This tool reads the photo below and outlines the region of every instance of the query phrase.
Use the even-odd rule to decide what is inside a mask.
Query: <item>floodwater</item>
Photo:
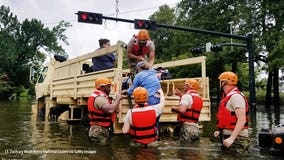
[[[172,160],[173,159],[216,160],[225,159],[223,160],[236,159],[271,159],[275,160],[282,159],[281,155],[277,155],[262,151],[257,145],[257,133],[262,128],[268,129],[275,124],[284,124],[284,112],[282,109],[279,115],[272,112],[266,112],[258,109],[255,119],[251,125],[250,134],[251,143],[250,152],[245,155],[240,155],[225,153],[221,151],[219,141],[212,136],[215,129],[216,120],[212,116],[212,122],[202,122],[202,135],[200,141],[193,144],[188,144],[180,142],[176,136],[161,136],[160,147],[156,148],[135,148],[129,146],[129,137],[126,135],[116,135],[112,137],[112,143],[108,145],[101,145],[90,142],[87,135],[87,129],[78,123],[73,125],[63,122],[48,122],[37,120],[32,113],[31,102],[27,100],[12,102],[8,101],[4,102],[0,102],[0,156],[2,160],[9,159],[46,159],[51,160],[62,159],[76,160],[100,159],[104,160],[113,159],[124,160],[139,159],[143,160],[166,159]],[[216,115],[213,110],[212,115]]]

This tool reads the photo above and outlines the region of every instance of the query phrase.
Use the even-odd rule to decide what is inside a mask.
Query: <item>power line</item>
[[[127,11],[119,13],[120,14],[124,14],[137,12],[149,10],[155,9],[160,7],[161,6],[157,6],[148,8],[143,9],[139,9],[130,11]],[[170,6],[172,5],[176,5],[178,3],[172,3],[170,4],[166,4]],[[112,15],[106,15],[108,16],[112,16],[116,14],[110,14]]]
[[[143,8],[145,9],[140,9],[129,11],[122,12],[118,13],[118,15],[132,13],[137,12],[150,10],[155,9],[161,7],[159,6],[154,6],[156,7]],[[58,22],[43,23],[46,25],[58,24],[60,22],[56,21]],[[171,5],[175,5],[178,3],[171,3],[169,4],[165,4],[163,5],[173,6]],[[71,23],[72,22],[77,22],[77,20],[71,20],[67,21]],[[113,16],[117,14],[111,14],[109,15],[105,15],[108,16]]]

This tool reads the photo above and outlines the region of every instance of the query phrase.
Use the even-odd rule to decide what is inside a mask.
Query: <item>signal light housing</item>
[[[102,24],[102,20],[103,16],[102,14],[89,12],[82,11],[78,11],[78,13],[74,13],[78,15],[78,22],[86,23],[97,24]]]
[[[134,22],[134,28],[137,29],[143,29],[152,30],[156,30],[156,23],[155,21],[147,20],[139,19],[135,19]]]
[[[201,54],[202,53],[202,49],[199,47],[197,48],[190,49],[192,50],[190,51],[194,54]]]
[[[223,50],[222,49],[222,45],[218,44],[218,45],[211,46],[210,49],[211,51],[216,52]]]

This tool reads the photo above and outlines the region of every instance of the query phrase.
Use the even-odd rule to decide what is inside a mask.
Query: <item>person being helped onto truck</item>
[[[159,103],[160,103],[160,96],[158,92],[157,94],[157,90],[161,88],[161,86],[159,80],[155,74],[155,70],[151,68],[148,67],[150,67],[148,63],[145,61],[139,61],[136,66],[138,73],[135,77],[133,81],[133,85],[128,89],[127,90],[123,90],[122,93],[128,92],[127,93],[129,96],[133,94],[134,89],[138,87],[142,87],[146,88],[149,97],[148,98],[148,102],[147,100],[148,105],[155,105]],[[158,130],[159,128],[159,122],[160,116],[157,117],[156,126]],[[158,131],[157,129],[157,133],[159,133]]]
[[[111,54],[102,55],[104,56],[94,57],[92,58],[93,66],[91,67],[91,71],[87,71],[90,72],[98,71],[102,70],[109,69],[114,67],[114,64],[116,60],[116,58],[114,54],[115,53],[109,53]],[[100,39],[99,42],[100,49],[99,47],[96,51],[106,47],[110,46],[110,41],[107,39]]]
[[[140,61],[142,61],[146,60],[146,56],[148,58],[148,62],[151,68],[153,66],[155,57],[155,47],[154,42],[150,40],[150,37],[148,31],[144,29],[143,29],[139,31],[137,35],[133,35],[127,46],[127,53],[128,61],[130,69],[130,76],[132,81],[137,72],[136,68],[136,64]]]
[[[134,146],[149,147],[157,147],[159,143],[158,142],[158,138],[156,125],[156,117],[157,117],[162,114],[162,110],[165,104],[165,98],[162,89],[159,89],[158,91],[160,95],[160,103],[156,105],[148,105],[147,102],[148,96],[148,92],[145,88],[141,87],[137,87],[134,91],[133,94],[135,103],[135,107],[132,109],[128,110],[124,120],[124,124],[122,130],[123,134],[129,133],[132,139],[130,145]]]
[[[246,97],[243,93],[239,91],[236,85],[238,81],[238,78],[236,74],[232,72],[223,72],[218,76],[220,88],[222,92],[222,100],[220,101],[217,116],[217,126],[219,129],[219,131],[215,131],[214,134],[215,137],[220,137],[221,144],[223,149],[230,151],[243,153],[247,152],[249,147],[248,132],[248,110],[249,112],[248,102]]]
[[[177,119],[181,124],[181,126],[179,134],[180,136],[180,140],[183,140],[191,142],[199,139],[199,133],[200,135],[198,124],[200,113],[203,106],[203,101],[201,96],[197,93],[198,85],[198,81],[194,79],[189,79],[185,81],[184,86],[184,90],[185,94],[182,95],[180,91],[176,89],[176,94],[181,97],[179,106],[173,106],[171,110],[177,113]]]
[[[107,143],[109,140],[110,136],[113,132],[113,124],[115,119],[116,113],[117,112],[119,107],[119,103],[122,98],[121,94],[116,94],[116,98],[113,103],[112,100],[109,96],[109,94],[111,90],[111,82],[109,79],[105,78],[98,78],[95,82],[95,87],[96,89],[93,94],[89,97],[88,102],[88,108],[90,123],[89,136],[90,140],[99,142],[103,143]]]
[[[155,70],[151,68],[150,68],[149,64],[145,61],[139,61],[136,66],[138,74],[136,74],[135,78],[134,78],[132,86],[126,90],[123,90],[122,93],[128,92],[126,93],[131,96],[135,88],[140,87],[145,87],[148,92],[149,97],[147,102],[148,102],[149,105],[154,105],[159,103],[160,102],[160,98],[158,92],[157,94],[157,90],[161,88],[161,86],[159,80],[155,74]]]

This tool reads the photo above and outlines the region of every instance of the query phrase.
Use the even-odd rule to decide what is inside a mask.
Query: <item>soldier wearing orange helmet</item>
[[[185,94],[183,95],[182,96],[180,91],[176,89],[177,94],[181,97],[180,103],[179,106],[173,107],[172,108],[172,112],[176,112],[178,114],[177,116],[177,120],[181,123],[182,127],[181,127],[179,135],[181,140],[192,141],[193,141],[199,138],[199,131],[198,122],[201,110],[203,106],[203,104],[202,97],[197,93],[198,85],[198,81],[194,79],[189,79],[185,81],[184,86],[184,90]]]
[[[133,36],[129,42],[127,48],[127,55],[129,63],[129,65],[131,72],[131,76],[133,80],[135,73],[136,75],[136,64],[140,61],[145,61],[146,57],[148,57],[148,62],[150,67],[152,67],[154,63],[155,55],[155,46],[153,42],[153,41],[150,40],[150,37],[148,31],[144,29],[143,29],[139,31],[138,34]]]
[[[104,143],[108,141],[110,136],[113,131],[113,125],[115,118],[115,114],[118,109],[119,103],[122,97],[119,93],[113,103],[112,100],[109,96],[109,94],[111,90],[111,82],[109,79],[105,78],[98,78],[95,82],[95,87],[96,89],[93,94],[89,96],[88,103],[89,118],[90,120],[89,138],[92,140],[97,141]]]
[[[129,144],[135,146],[152,147],[156,147],[158,144],[158,138],[156,124],[156,119],[162,112],[162,110],[165,104],[165,100],[163,91],[160,89],[158,90],[160,94],[160,103],[156,105],[150,105],[150,107],[147,103],[148,97],[148,91],[143,87],[138,87],[134,90],[133,94],[135,102],[135,107],[132,109],[128,110],[124,120],[124,124],[122,130],[123,133],[129,133],[133,141]]]
[[[218,111],[217,116],[217,126],[220,130],[214,132],[214,136],[216,137],[220,136],[221,141],[223,148],[229,149],[233,151],[247,151],[249,146],[248,135],[248,102],[246,97],[243,93],[239,91],[236,85],[238,81],[238,78],[236,74],[232,72],[224,72],[218,76],[220,87],[223,93],[223,97],[220,102]]]

